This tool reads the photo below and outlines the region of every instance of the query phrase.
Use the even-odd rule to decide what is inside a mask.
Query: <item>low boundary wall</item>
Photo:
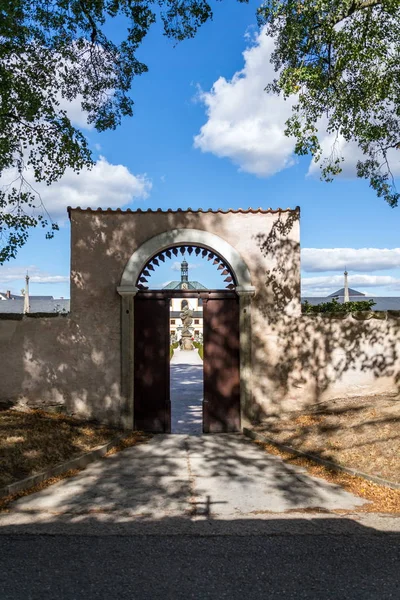
[[[340,397],[400,392],[400,318],[398,314],[388,312],[377,315],[360,313],[353,315],[303,315],[297,318],[282,318],[274,323],[264,322],[261,336],[255,334],[253,340],[254,367],[252,377],[252,385],[255,403],[254,420],[268,413],[296,409],[315,402]],[[120,392],[120,373],[119,356],[108,357],[96,349],[94,333],[88,339],[83,329],[70,315],[20,315],[0,314],[0,341],[2,358],[0,364],[0,403],[19,402],[30,406],[52,408],[62,407],[69,413],[85,418],[93,418],[119,426],[123,399]],[[260,320],[260,314],[253,310],[255,320]],[[120,336],[116,330],[114,336]]]

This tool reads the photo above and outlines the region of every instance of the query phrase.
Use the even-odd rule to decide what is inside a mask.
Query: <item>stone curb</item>
[[[15,494],[33,487],[42,482],[53,477],[61,475],[72,469],[80,468],[84,468],[89,464],[105,456],[108,451],[126,437],[126,434],[121,434],[102,446],[97,447],[90,451],[84,454],[54,466],[38,474],[12,483],[4,487],[0,488],[0,498],[6,496]]]
[[[313,461],[336,471],[343,472],[355,476],[357,476],[374,483],[398,490],[400,489],[400,484],[386,480],[377,476],[370,475],[352,468],[345,467],[319,457],[315,455],[298,450],[274,440],[245,427],[243,430],[244,435],[254,440],[270,444],[282,450],[297,456],[307,458]]]

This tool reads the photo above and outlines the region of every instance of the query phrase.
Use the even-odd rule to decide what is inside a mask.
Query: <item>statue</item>
[[[182,346],[183,350],[193,350],[192,333],[190,329],[190,325],[192,324],[193,320],[193,312],[189,307],[187,303],[180,314],[180,317],[182,321],[182,333],[181,331]]]

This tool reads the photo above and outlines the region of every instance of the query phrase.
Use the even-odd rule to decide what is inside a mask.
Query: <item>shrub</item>
[[[335,298],[330,301],[316,305],[312,305],[306,300],[302,305],[302,314],[309,314],[332,313],[344,313],[344,314],[363,311],[371,311],[372,307],[376,304],[372,299],[364,301],[352,301],[344,303],[339,303]]]

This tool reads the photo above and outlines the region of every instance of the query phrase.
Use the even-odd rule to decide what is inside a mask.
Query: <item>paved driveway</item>
[[[117,598],[121,600],[194,599],[264,600],[268,598],[287,600],[388,600],[399,597],[399,520],[386,515],[356,514],[349,516],[312,512],[315,507],[352,509],[361,504],[361,500],[326,482],[309,477],[303,470],[286,464],[276,457],[270,456],[239,434],[209,436],[159,435],[146,444],[132,448],[93,464],[78,475],[16,502],[8,514],[0,515],[0,587],[4,600],[64,600]]]
[[[173,517],[201,519],[248,519],[260,518],[271,513],[282,513],[289,510],[322,508],[326,510],[337,509],[352,509],[363,504],[363,500],[346,492],[341,488],[319,479],[311,477],[301,468],[286,464],[277,457],[269,455],[240,434],[207,435],[209,436],[161,435],[154,436],[149,443],[132,448],[93,464],[76,476],[58,483],[42,491],[23,498],[16,502],[11,512],[0,520],[3,524],[41,522],[60,515],[107,515],[116,522],[134,518],[153,520]]]

